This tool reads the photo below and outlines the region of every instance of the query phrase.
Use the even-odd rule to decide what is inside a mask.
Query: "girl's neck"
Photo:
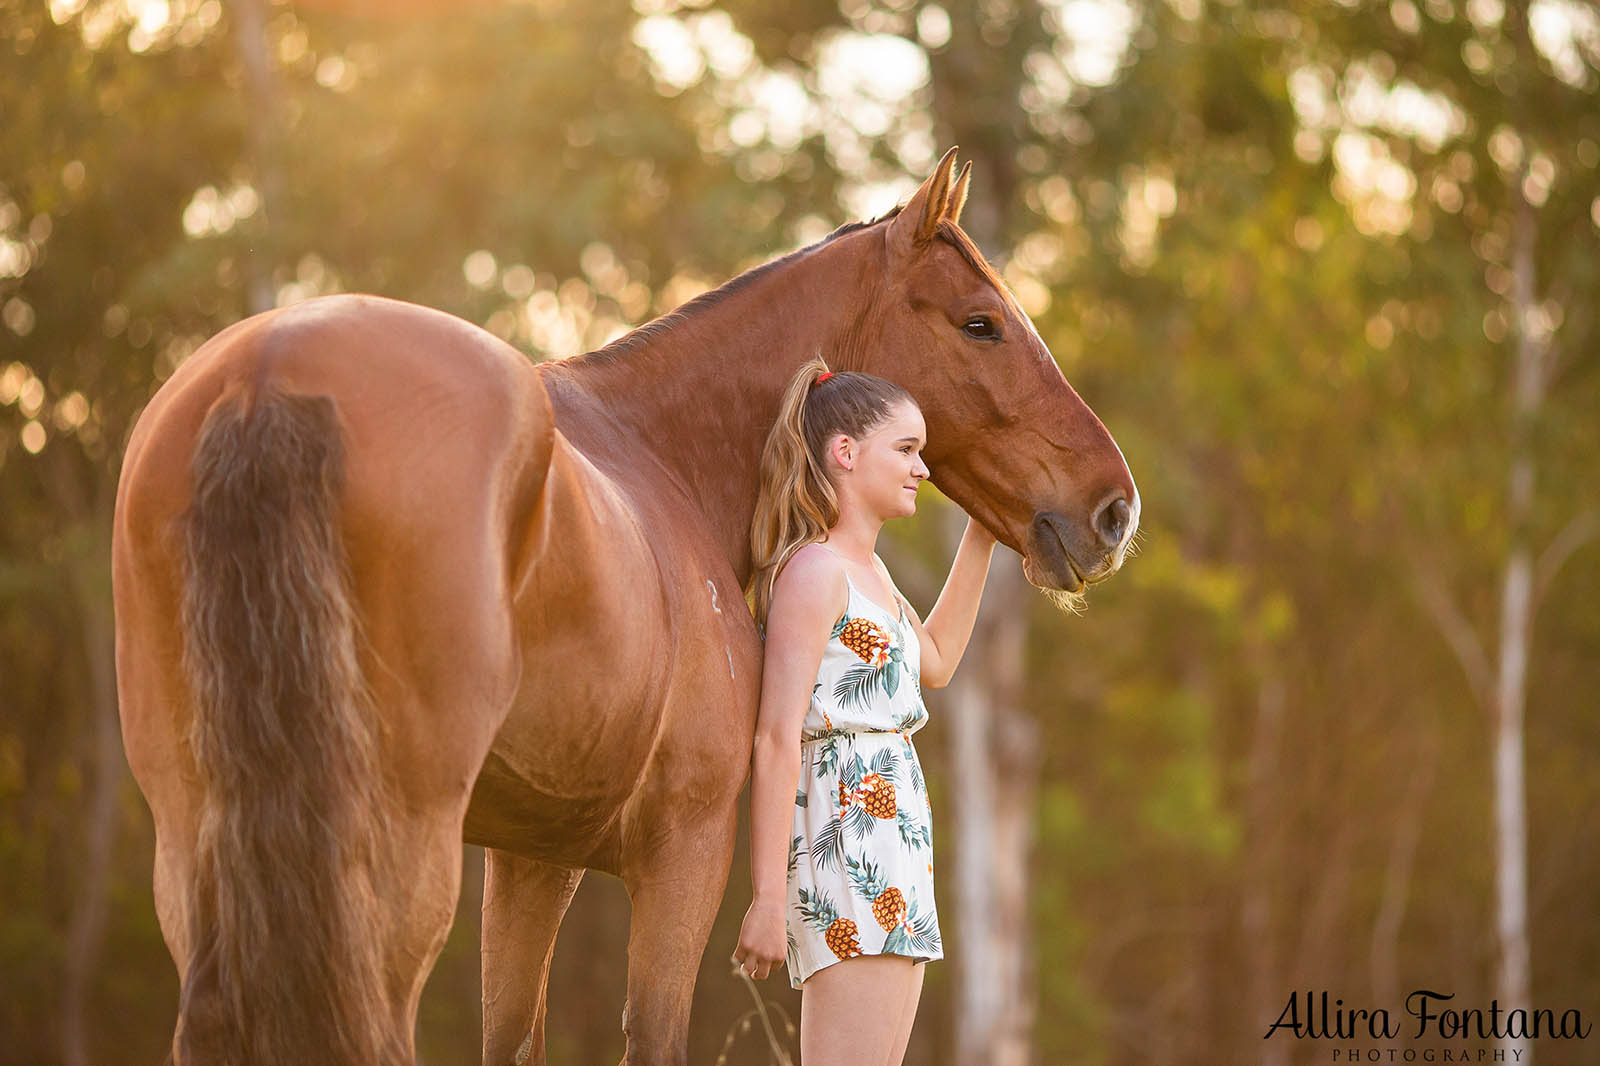
[[[842,515],[840,520],[827,534],[826,544],[839,555],[870,569],[875,553],[875,544],[882,525],[881,521],[874,522],[857,518],[854,522]]]

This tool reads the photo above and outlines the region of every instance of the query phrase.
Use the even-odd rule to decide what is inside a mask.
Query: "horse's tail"
[[[196,702],[190,741],[204,794],[186,921],[189,949],[175,1047],[182,1066],[267,1066],[311,1062],[356,1066],[400,1066],[410,1059],[384,984],[383,931],[376,893],[384,826],[378,731],[358,661],[358,630],[338,517],[344,454],[339,417],[330,397],[292,395],[264,386],[223,395],[202,423],[193,463],[193,501],[184,519],[182,616],[185,666]]]

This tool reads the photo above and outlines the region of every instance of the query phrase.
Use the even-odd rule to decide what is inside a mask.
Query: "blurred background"
[[[946,0],[360,2],[237,0],[0,0],[0,1064],[157,1063],[170,1040],[178,987],[151,905],[152,825],[120,751],[112,654],[108,532],[120,457],[132,421],[156,388],[207,336],[251,312],[335,291],[380,292],[464,315],[541,361],[588,351],[736,274],[904,199],[952,143],[975,168],[964,223],[1028,309],[1066,374],[1120,442],[1144,497],[1140,552],[1073,617],[1021,584],[1015,555],[998,550],[973,649],[917,739],[931,779],[946,960],[929,968],[909,1064],[1327,1064],[1336,1048],[1493,1050],[1494,1040],[1411,1041],[1403,1000],[1416,987],[1456,994],[1452,1006],[1525,1003],[1600,1020],[1600,549],[1600,14],[1574,0]],[[551,991],[550,1062],[613,1063],[620,1055],[627,902],[619,881],[591,873],[561,933]],[[690,1061],[765,1064],[773,1055],[727,962],[750,893],[744,830],[696,994]],[[460,915],[422,1004],[418,1053],[427,1064],[477,1063],[480,853],[469,849]],[[886,527],[882,553],[920,611],[932,607],[964,519],[930,488],[916,518]],[[1321,994],[1407,1022],[1396,1040],[1262,1037],[1292,1000]],[[1523,1046],[1525,1064],[1600,1062],[1600,1034]],[[762,987],[780,1038],[800,1003],[781,973]]]

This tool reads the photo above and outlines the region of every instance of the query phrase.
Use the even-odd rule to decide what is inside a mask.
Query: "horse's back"
[[[179,368],[143,411],[128,445],[123,478],[145,492],[181,490],[201,423],[219,399],[272,385],[287,393],[331,396],[338,407],[348,460],[346,509],[361,509],[364,494],[381,493],[386,514],[408,498],[407,485],[471,492],[458,473],[467,468],[491,474],[508,460],[547,458],[553,418],[537,374],[526,358],[486,332],[458,318],[420,306],[375,297],[348,295],[314,300],[248,318],[215,336]]]

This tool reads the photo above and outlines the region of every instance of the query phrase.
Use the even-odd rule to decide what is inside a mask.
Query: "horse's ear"
[[[886,237],[891,258],[908,255],[926,244],[931,240],[937,224],[945,216],[949,201],[951,178],[957,147],[953,145],[941,159],[934,172],[921,186],[891,222]]]
[[[972,162],[968,160],[963,165],[950,196],[945,215],[951,222],[959,224],[959,218],[967,198],[970,182]]]

